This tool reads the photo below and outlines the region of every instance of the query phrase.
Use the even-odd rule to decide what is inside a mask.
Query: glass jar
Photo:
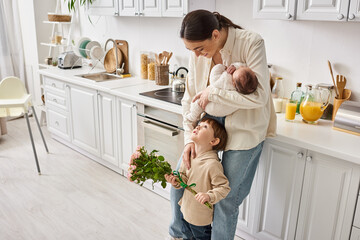
[[[322,114],[321,119],[332,120],[333,106],[333,96],[335,96],[335,90],[333,85],[324,83],[320,83],[316,85],[316,88],[320,89],[327,90],[330,92],[330,100],[329,104],[325,110],[324,111],[323,116]]]
[[[143,79],[147,79],[148,77],[148,53],[146,52],[141,52],[140,59],[140,77]]]
[[[147,68],[148,75],[148,79],[151,80],[155,80],[155,54],[151,52],[150,52],[148,56],[148,70]]]

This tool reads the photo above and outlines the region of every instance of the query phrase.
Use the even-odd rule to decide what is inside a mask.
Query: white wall
[[[360,36],[360,23],[343,22],[299,21],[259,20],[252,18],[252,1],[226,0],[216,0],[216,7],[218,11],[243,27],[261,34],[265,40],[266,44],[268,62],[273,64],[276,75],[284,77],[284,83],[287,97],[295,87],[296,82],[301,82],[305,85],[309,83],[332,83],[327,63],[327,59],[333,63],[334,74],[342,74],[346,76],[348,81],[347,87],[353,91],[352,100],[360,101],[360,46],[359,42]],[[169,63],[187,66],[188,53],[179,37],[181,18],[150,18],[128,17],[102,17],[92,16],[93,27],[82,13],[81,22],[81,34],[104,43],[107,38],[124,39],[129,42],[130,52],[130,72],[138,75],[140,62],[139,58],[141,50],[151,50],[157,52],[165,50],[174,51],[174,58]]]

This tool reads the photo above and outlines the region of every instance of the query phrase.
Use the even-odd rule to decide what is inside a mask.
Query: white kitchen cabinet
[[[292,20],[294,20],[295,14],[296,0],[255,0],[253,3],[253,18],[268,19]]]
[[[309,20],[332,21],[360,21],[360,0],[287,0],[283,1],[279,0],[255,0],[253,7],[253,18],[268,19],[293,20]]]
[[[360,22],[360,0],[351,0],[348,14],[348,21],[355,21]]]
[[[100,144],[101,148],[100,153],[102,159],[107,161],[116,166],[118,166],[117,135],[117,124],[116,103],[115,96],[102,92],[98,92],[99,121],[100,139]]]
[[[119,15],[122,16],[144,16],[161,17],[161,0],[119,0]]]
[[[263,151],[259,163],[257,179],[257,184],[255,196],[255,215],[253,234],[256,239],[294,239],[298,214],[299,205],[305,164],[305,151],[298,147],[281,143],[265,141]]]
[[[347,19],[349,3],[349,0],[298,0],[298,5],[296,19],[301,20],[317,20],[338,21],[346,21]]]
[[[314,152],[308,151],[306,158],[306,163],[299,215],[295,240],[312,239],[349,239],[353,220],[359,185],[359,171],[358,167],[354,168],[354,165],[329,156]]]
[[[136,111],[137,113],[136,107],[136,103],[132,101],[118,97],[116,101],[117,101],[117,108],[118,130],[117,134],[119,137],[118,141],[119,157],[119,167],[123,170],[125,175],[128,170],[130,158],[132,154],[135,150],[137,145],[137,124],[136,117],[137,119]]]
[[[359,167],[332,157],[303,149],[299,147],[270,139],[265,142],[258,169],[254,208],[250,208],[254,217],[253,230],[248,233],[256,239],[294,239],[301,240],[306,239],[310,240],[327,239],[349,239],[351,230],[360,178]]]
[[[118,15],[118,0],[96,0],[91,4],[87,4],[86,9],[86,13],[92,15]]]
[[[210,11],[215,11],[215,0],[97,0],[92,3],[87,5],[87,13],[93,15],[109,15],[130,16],[153,17],[182,17],[192,10],[199,9],[206,9]]]
[[[96,90],[86,88],[73,85],[67,85],[68,94],[69,98],[70,109],[69,110],[70,114],[71,138],[71,142],[75,145],[98,157],[100,156],[99,131],[98,111],[97,102],[97,94]]]

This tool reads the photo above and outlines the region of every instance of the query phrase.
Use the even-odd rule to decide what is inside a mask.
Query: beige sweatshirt
[[[225,105],[233,106],[237,106],[238,110],[226,117],[225,121],[225,125],[228,135],[228,142],[225,150],[245,150],[250,149],[256,146],[268,136],[275,136],[276,128],[276,116],[271,96],[269,78],[264,41],[261,36],[253,32],[241,29],[236,29],[229,27],[227,40],[223,48],[220,51],[224,66],[229,66],[233,62],[240,62],[244,63],[255,72],[259,82],[257,89],[254,93],[246,95],[233,91],[226,90],[210,86],[209,101]],[[186,82],[186,90],[182,100],[183,116],[186,116],[190,110],[190,105],[193,98],[197,93],[203,90],[207,87],[209,73],[211,69],[212,59],[201,56],[198,57],[191,51],[189,62],[189,71]],[[185,140],[185,144],[191,142],[190,137],[193,127],[192,122],[188,121],[184,117]]]
[[[209,194],[210,198],[210,204],[214,204],[225,198],[230,191],[229,183],[228,180],[224,174],[222,165],[219,161],[218,156],[216,151],[209,151],[204,153],[191,160],[191,167],[188,171],[183,162],[179,170],[180,173],[185,173],[185,175],[181,175],[185,183],[189,185],[195,182],[196,186],[192,188],[197,192],[201,192]],[[185,220],[193,225],[202,226],[211,224],[213,217],[213,210],[209,209],[206,205],[202,204],[196,200],[193,194],[189,191],[185,190],[182,198],[180,199],[179,204]]]

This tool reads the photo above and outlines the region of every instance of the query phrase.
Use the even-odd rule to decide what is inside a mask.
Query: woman
[[[186,89],[182,103],[184,116],[189,112],[191,102],[199,98],[199,104],[204,110],[209,101],[238,107],[237,111],[223,118],[216,118],[220,123],[224,124],[228,134],[228,140],[226,148],[222,156],[222,164],[226,175],[230,183],[231,190],[227,197],[214,206],[214,218],[211,239],[218,240],[223,239],[227,240],[234,239],[239,210],[238,209],[243,200],[249,193],[262,149],[264,140],[268,136],[275,136],[276,118],[270,92],[269,76],[263,39],[257,34],[243,29],[218,13],[214,13],[204,10],[197,10],[187,14],[182,23],[180,35],[187,49],[191,51],[189,66],[189,72],[186,83]],[[213,65],[220,64],[229,66],[234,62],[243,62],[256,74],[259,83],[256,91],[248,95],[243,95],[235,91],[222,90],[208,85],[208,76]],[[170,235],[175,238],[187,238],[181,234],[182,218],[178,202],[182,195],[184,189],[178,190],[171,188],[171,201],[173,217],[169,230]],[[183,155],[178,164],[179,167],[182,160],[187,167],[191,167],[191,159],[196,156],[194,145],[189,138],[194,127],[191,123],[184,120],[185,138],[185,145]]]

